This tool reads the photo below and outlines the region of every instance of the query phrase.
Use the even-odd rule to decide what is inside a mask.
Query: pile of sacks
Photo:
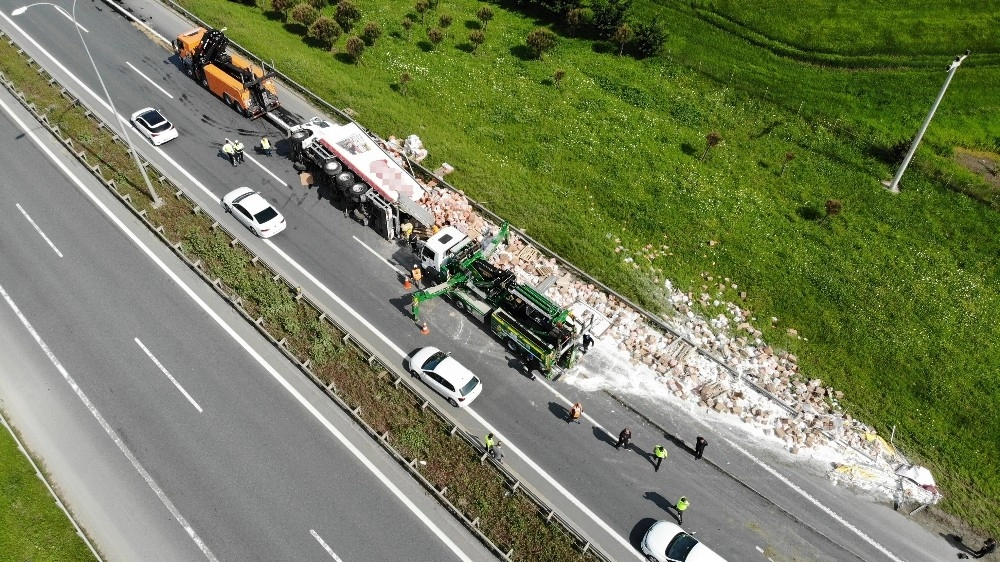
[[[721,300],[726,289],[736,289],[736,284],[720,283],[714,297],[706,290],[696,297],[701,304],[721,306],[727,311],[710,320],[693,313],[694,295],[682,293],[666,282],[667,300],[675,312],[660,318],[676,335],[650,325],[646,317],[621,300],[563,270],[555,258],[545,256],[514,234],[509,245],[491,258],[494,264],[515,271],[519,282],[535,286],[554,275],[555,281],[545,294],[560,306],[569,307],[577,302],[585,303],[609,325],[598,337],[612,340],[634,365],[645,369],[679,398],[696,403],[703,409],[734,416],[781,441],[792,453],[830,443],[831,439],[854,448],[872,459],[879,457],[879,442],[873,430],[841,411],[838,402],[844,395],[816,379],[809,379],[800,374],[796,355],[774,350],[761,341],[761,333],[750,324],[751,312]],[[495,233],[498,228],[480,218],[462,193],[430,186],[424,205],[435,214],[438,225],[449,223],[476,238]],[[733,336],[732,326],[746,335]]]

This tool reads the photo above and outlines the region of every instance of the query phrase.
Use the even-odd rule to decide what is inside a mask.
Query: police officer
[[[241,163],[244,162],[244,146],[242,142],[238,139],[233,142],[233,146],[235,153],[235,157],[236,161]]]
[[[260,141],[261,149],[262,153],[267,156],[271,157],[272,146],[269,140],[266,136],[263,136]]]
[[[222,148],[223,153],[228,157],[233,167],[237,166],[236,162],[236,158],[235,147],[230,139],[226,138]]]
[[[662,445],[656,445],[653,452],[656,459],[655,467],[654,471],[658,471],[661,465],[663,460],[667,457],[667,453],[665,449]]]
[[[690,503],[685,496],[681,496],[676,504],[675,503],[674,510],[676,511],[679,525],[683,525],[683,514],[685,510],[689,507]]]

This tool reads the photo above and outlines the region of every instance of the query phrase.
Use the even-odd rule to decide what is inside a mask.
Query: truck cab
[[[447,277],[447,267],[452,258],[467,248],[473,247],[474,243],[472,239],[455,227],[447,226],[426,241],[419,250],[420,264],[424,271],[434,274],[442,278]]]

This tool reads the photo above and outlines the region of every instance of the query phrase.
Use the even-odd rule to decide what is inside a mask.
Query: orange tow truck
[[[196,80],[234,109],[251,119],[260,117],[280,106],[271,73],[267,73],[260,67],[238,54],[226,52],[229,42],[224,33],[224,29],[207,29],[199,27],[178,36],[173,46],[187,74]]]

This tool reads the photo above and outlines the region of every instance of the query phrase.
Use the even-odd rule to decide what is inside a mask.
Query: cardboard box
[[[308,172],[303,172],[299,174],[300,178],[300,182],[302,186],[307,186],[311,187],[313,184],[313,175]]]

